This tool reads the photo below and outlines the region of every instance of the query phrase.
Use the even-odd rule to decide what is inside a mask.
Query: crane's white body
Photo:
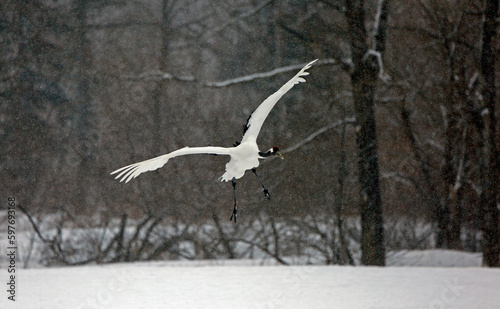
[[[258,167],[259,163],[260,156],[258,155],[259,151],[257,144],[255,143],[248,142],[243,142],[237,146],[231,149],[231,157],[230,161],[226,165],[226,171],[220,178],[221,181],[231,181],[233,178],[238,179],[244,176],[245,172],[250,169]]]
[[[127,182],[136,177],[142,173],[155,170],[165,165],[169,159],[179,156],[195,154],[205,154],[228,155],[232,158],[226,165],[226,172],[220,177],[221,181],[229,181],[243,177],[245,171],[258,167],[259,161],[263,157],[259,155],[259,149],[256,142],[258,135],[263,124],[272,109],[281,97],[291,89],[295,85],[306,80],[302,77],[310,74],[306,71],[317,59],[305,65],[292,79],[286,83],[276,92],[259,105],[249,118],[246,127],[246,131],[243,136],[241,143],[234,147],[185,147],[161,156],[126,166],[112,172],[111,174],[117,174],[116,179],[121,178],[121,181]]]

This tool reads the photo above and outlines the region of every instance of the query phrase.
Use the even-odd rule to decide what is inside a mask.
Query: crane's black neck
[[[259,156],[262,156],[260,157],[265,158],[276,155],[276,151],[277,152],[279,151],[278,147],[274,147],[268,150],[269,151],[263,152],[259,151]]]
[[[260,152],[258,153],[260,157],[268,157],[274,154],[270,149],[269,151],[265,152]]]

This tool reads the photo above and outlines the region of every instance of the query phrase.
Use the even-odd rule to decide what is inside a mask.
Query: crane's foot
[[[270,194],[269,192],[260,179],[256,171],[256,168],[252,168],[252,171],[255,175],[263,189],[264,194],[267,199],[270,200]]]
[[[236,223],[237,219],[237,209],[236,204],[233,209],[232,216],[231,214],[230,221],[232,221],[233,219],[234,217],[234,222]]]
[[[232,221],[234,216],[234,221],[236,224],[237,216],[237,212],[236,195],[236,182],[234,178],[233,177],[232,182],[233,189],[234,205],[233,212],[230,218],[230,221]]]
[[[270,200],[270,196],[271,197],[269,192],[265,187],[263,191],[265,196],[268,200]]]

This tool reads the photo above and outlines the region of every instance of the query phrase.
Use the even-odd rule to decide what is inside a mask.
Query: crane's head
[[[271,148],[271,151],[272,155],[277,155],[280,159],[284,160],[284,158],[282,154],[280,152],[278,148],[279,147],[275,147]]]
[[[259,156],[262,158],[265,158],[270,156],[277,155],[280,159],[284,160],[284,158],[280,152],[279,151],[278,147],[274,147],[265,152],[259,152]]]

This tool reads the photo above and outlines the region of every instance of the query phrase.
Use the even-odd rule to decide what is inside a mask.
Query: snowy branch
[[[371,49],[369,49],[364,56],[363,55],[362,61],[366,61],[369,56],[374,56],[377,60],[377,62],[379,70],[379,78],[386,83],[390,81],[390,76],[386,74],[385,74],[382,56],[382,54],[378,51]]]
[[[386,35],[388,15],[388,0],[378,0],[377,7],[377,11],[375,15],[374,26],[372,34],[373,38],[372,48],[367,51],[363,57],[363,61],[366,61],[369,56],[375,56],[377,60],[379,71],[379,78],[383,81],[387,83],[390,79],[389,75],[385,74],[384,69],[382,56],[385,51],[386,39]]]
[[[384,1],[385,0],[379,0],[377,6],[377,11],[375,15],[375,18],[373,28],[373,35],[375,38],[379,35],[380,31],[379,32],[380,26],[380,21],[382,13],[382,5]],[[376,46],[372,46],[375,50],[376,48]],[[374,45],[377,43],[375,42],[374,42]]]
[[[374,39],[372,49],[373,49],[381,53],[385,52],[386,38],[386,34],[388,18],[388,0],[378,0],[377,11],[375,17],[373,33],[373,37]]]
[[[390,172],[388,173],[382,173],[381,178],[384,179],[389,179],[394,180],[394,181],[405,185],[411,187],[417,187],[415,180],[411,178],[407,175],[403,173],[399,172]]]
[[[305,138],[293,145],[283,150],[280,150],[281,153],[284,154],[295,151],[313,140],[320,135],[330,130],[346,124],[352,124],[356,123],[356,117],[347,117],[343,120],[339,120],[321,128],[317,130]],[[264,160],[260,163],[261,165],[270,162],[276,158],[276,156],[272,156]]]
[[[179,76],[157,70],[142,73],[136,76],[128,76],[124,79],[145,81],[154,80],[173,80],[185,82],[193,82],[201,84],[202,86],[209,87],[219,88],[252,81],[258,79],[267,78],[284,73],[301,69],[306,63],[292,65],[279,68],[266,72],[261,72],[216,82],[202,81],[193,76]],[[334,59],[324,59],[316,62],[314,66],[338,64],[338,61]]]
[[[295,144],[294,145],[283,150],[281,153],[286,154],[286,153],[294,151],[315,139],[315,138],[331,129],[336,128],[342,125],[347,124],[354,124],[356,121],[355,117],[348,117],[343,120],[340,120],[332,123],[317,130],[304,139]]]
[[[132,75],[126,76],[124,79],[140,81],[159,80],[174,80],[188,82],[197,82],[197,79],[193,76],[179,76],[168,73],[158,70],[153,70],[151,71],[145,72],[140,74],[136,76]]]
[[[223,87],[235,84],[247,82],[257,79],[264,78],[272,77],[272,76],[288,72],[297,70],[302,68],[306,63],[292,65],[275,69],[271,71],[259,73],[256,73],[219,82],[205,82],[203,86],[212,87]],[[337,64],[337,61],[334,59],[323,59],[325,60],[320,60],[315,63],[315,66],[321,65],[332,64]]]

